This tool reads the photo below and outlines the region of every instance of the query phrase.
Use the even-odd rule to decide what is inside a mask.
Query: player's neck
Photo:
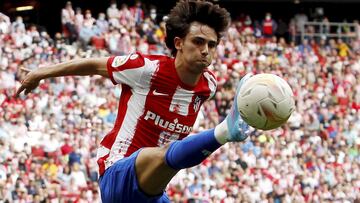
[[[182,60],[175,58],[175,68],[178,76],[182,83],[192,87],[196,86],[202,74],[203,73],[197,73],[190,71],[187,64]]]

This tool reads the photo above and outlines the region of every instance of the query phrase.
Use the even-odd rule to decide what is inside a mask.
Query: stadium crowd
[[[204,104],[193,131],[210,128],[223,119],[231,105],[236,83],[245,72],[264,73],[274,73],[286,79],[294,91],[297,108],[285,126],[271,131],[253,131],[252,136],[243,143],[227,144],[198,166],[180,171],[168,186],[168,193],[173,202],[260,202],[353,202],[360,199],[360,158],[359,154],[360,138],[360,38],[348,40],[325,38],[318,39],[308,38],[296,44],[291,38],[284,38],[284,33],[296,29],[306,18],[296,18],[288,25],[272,19],[269,12],[263,20],[253,21],[249,15],[234,20],[224,39],[218,44],[216,59],[210,67],[218,77],[218,91],[214,98]],[[118,100],[122,89],[99,76],[55,78],[43,81],[37,90],[27,96],[13,97],[22,77],[26,72],[23,68],[32,70],[44,65],[61,62],[80,57],[92,57],[124,54],[136,51],[153,54],[168,53],[164,46],[164,28],[166,16],[159,23],[155,7],[145,10],[139,1],[133,6],[111,4],[109,8],[95,19],[90,10],[83,11],[69,3],[61,10],[63,30],[52,37],[45,31],[32,24],[25,24],[19,15],[13,23],[5,14],[0,14],[0,202],[100,202],[97,177],[96,149],[102,137],[110,131],[116,118]]]

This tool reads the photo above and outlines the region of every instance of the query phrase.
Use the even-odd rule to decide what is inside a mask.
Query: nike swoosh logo
[[[155,90],[153,90],[153,95],[158,96],[168,96],[168,94],[158,92]]]

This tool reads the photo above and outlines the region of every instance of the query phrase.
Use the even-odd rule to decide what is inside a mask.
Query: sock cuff
[[[175,144],[180,141],[177,140],[170,144],[170,147],[169,145],[167,152],[166,150],[165,159],[165,163],[170,167],[176,170],[180,170],[181,169],[177,168],[172,164],[171,163],[170,159],[171,160],[173,159],[169,158],[173,155],[171,155],[174,148],[175,147],[171,146]]]
[[[223,144],[227,143],[228,131],[227,121],[226,119],[224,120],[219,124],[215,127],[214,135],[216,140],[220,143],[218,144],[225,145]]]

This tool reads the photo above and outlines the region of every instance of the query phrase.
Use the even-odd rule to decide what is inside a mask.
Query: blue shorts
[[[154,203],[169,203],[170,201],[165,191],[162,195],[154,196],[149,196],[142,192],[139,187],[135,169],[135,161],[140,151],[140,149],[128,157],[119,160],[106,170],[99,180],[99,184],[101,193],[101,198],[103,203],[139,203],[143,202]]]

